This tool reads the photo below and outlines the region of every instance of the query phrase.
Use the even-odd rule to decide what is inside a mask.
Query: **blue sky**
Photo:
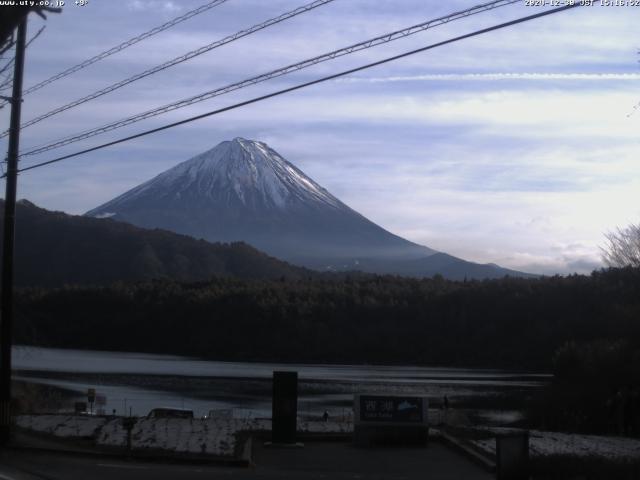
[[[603,233],[640,220],[640,168],[638,136],[640,113],[629,116],[640,100],[639,35],[640,7],[602,7],[598,5],[571,10],[440,48],[340,79],[20,175],[18,195],[46,208],[81,214],[184,160],[236,136],[264,141],[350,206],[395,234],[466,259],[539,273],[588,272],[601,266],[598,246],[604,243]],[[339,0],[184,63],[23,130],[23,149],[137,113],[400,28],[479,4],[478,0]],[[222,5],[24,98],[23,121],[215,40],[304,4],[304,0],[229,0]],[[28,48],[25,88],[104,50],[204,3],[205,1],[91,0],[82,8],[68,1],[63,13],[44,22],[32,15],[30,34],[46,23],[44,33]],[[180,110],[23,161],[23,166],[240,101],[268,92],[543,10],[527,6],[523,2],[474,16]],[[7,128],[9,111],[0,109],[0,126]]]

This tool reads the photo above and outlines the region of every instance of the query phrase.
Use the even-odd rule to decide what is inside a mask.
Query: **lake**
[[[297,371],[299,376],[299,412],[308,415],[321,415],[326,408],[333,415],[348,415],[354,393],[401,393],[426,395],[438,401],[446,394],[454,405],[467,399],[500,398],[511,395],[525,395],[545,385],[551,379],[549,375],[526,372],[509,372],[501,370],[421,367],[417,366],[327,365],[228,362],[204,360],[186,357],[140,353],[58,349],[23,346],[15,346],[12,352],[13,379],[77,392],[77,400],[86,400],[87,388],[95,388],[101,399],[100,409],[108,413],[145,415],[154,407],[191,408],[196,416],[207,414],[210,410],[235,409],[235,416],[270,416],[271,377],[274,371]],[[504,406],[496,401],[494,410],[488,400],[488,412],[495,411],[505,416]]]

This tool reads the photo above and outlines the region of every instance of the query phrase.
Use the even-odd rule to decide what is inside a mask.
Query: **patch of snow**
[[[149,449],[183,453],[207,454],[218,456],[233,456],[236,448],[236,434],[246,428],[246,422],[241,420],[227,419],[215,419],[141,418],[135,424],[132,430],[132,446],[133,450]],[[125,446],[127,439],[127,434],[122,425],[121,419],[113,419],[102,430],[96,441],[97,445],[114,446]]]
[[[477,415],[485,420],[494,425],[505,425],[512,424],[523,419],[524,414],[520,411],[514,410],[486,410],[484,411],[479,411]]]
[[[573,434],[530,430],[530,454],[532,458],[538,457],[565,456],[599,458],[616,461],[640,461],[640,440],[636,439],[621,437]],[[472,441],[475,445],[490,454],[496,454],[496,438],[488,438]],[[495,433],[507,432],[509,429],[487,429]]]
[[[234,456],[236,448],[237,434],[242,431],[271,430],[271,421],[263,419],[229,419],[213,418],[209,419],[147,418],[138,418],[131,432],[133,450],[149,449],[183,453],[205,454],[219,456]],[[20,415],[16,421],[18,426],[35,432],[49,434],[64,438],[92,438],[98,446],[124,447],[127,445],[127,432],[122,423],[122,418],[72,415]]]
[[[338,209],[348,208],[336,198],[276,152],[264,143],[240,138],[223,142],[212,149],[177,165],[88,213],[100,218],[123,207],[145,199],[155,200],[168,195],[175,200],[185,198],[184,192],[189,191],[191,197],[199,197],[210,198],[215,201],[235,196],[246,206],[250,198],[257,198],[263,206],[285,209],[291,202],[318,203]]]
[[[116,213],[112,212],[103,212],[105,213],[101,213],[94,215],[94,218],[103,219],[112,217],[116,215]]]
[[[122,422],[122,418],[113,418],[115,419],[108,420],[97,434],[95,439],[97,445],[120,446],[126,446],[127,442],[127,431],[123,427]]]
[[[107,421],[105,417],[73,415],[22,415],[17,417],[16,424],[20,427],[31,430],[36,432],[50,434],[61,438],[80,437],[91,437],[95,435],[97,431],[103,427]]]
[[[203,454],[219,456],[234,456],[236,451],[237,433],[244,431],[271,431],[271,419],[248,419],[214,417],[206,419],[151,418],[138,418],[131,431],[132,450],[164,450],[169,452]],[[17,417],[17,426],[37,432],[49,434],[65,438],[92,438],[98,446],[126,447],[128,435],[120,417],[102,417],[71,415],[22,415]],[[326,421],[302,421],[298,421],[298,431],[306,433],[348,433],[353,431],[353,422]]]
[[[298,421],[297,431],[304,433],[353,433],[353,422],[341,422],[328,420],[330,421]]]

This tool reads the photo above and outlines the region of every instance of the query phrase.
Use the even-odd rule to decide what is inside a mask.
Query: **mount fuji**
[[[145,228],[160,228],[215,242],[244,241],[269,254],[292,263],[322,270],[359,270],[372,272],[427,276],[439,273],[448,278],[488,278],[523,274],[490,264],[482,265],[465,261],[406,240],[383,229],[343,203],[263,142],[237,138],[221,143],[212,149],[183,162],[85,214],[89,216],[123,221]]]

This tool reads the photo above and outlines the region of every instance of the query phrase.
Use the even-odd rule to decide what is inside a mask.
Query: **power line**
[[[300,70],[327,61],[359,51],[370,48],[421,32],[430,28],[515,3],[519,3],[522,0],[501,0],[489,2],[415,25],[411,27],[389,33],[337,50],[327,53],[250,78],[160,107],[90,130],[60,139],[46,145],[37,147],[25,152],[20,156],[28,156],[37,154],[60,147],[113,130],[162,114],[222,95],[237,90]]]
[[[256,25],[194,50],[147,70],[122,80],[100,90],[43,114],[24,123],[20,128],[25,128],[67,110],[114,91],[136,81],[196,57],[217,48],[264,29],[331,2],[335,0],[316,0],[310,3]],[[7,135],[9,131],[5,131],[0,136],[1,138]]]
[[[27,89],[23,92],[23,96],[38,90],[51,83],[74,73],[127,48],[139,42],[170,28],[182,22],[224,3],[229,0],[214,0],[165,23],[124,42],[61,72]]]
[[[14,63],[15,57],[12,57],[12,58],[8,60],[6,64],[0,68],[0,74],[4,73],[7,70],[12,67],[13,63]]]
[[[28,48],[32,42],[36,40],[42,33],[45,30],[46,26],[42,26],[26,44],[24,48]],[[12,66],[15,60],[15,55],[0,69],[0,75],[1,75]],[[10,76],[5,80],[0,81],[0,91],[10,86],[13,80]],[[7,102],[0,104],[0,110],[4,106]]]
[[[42,26],[32,37],[27,43],[25,47],[26,48],[27,48],[42,34],[46,27],[47,26]]]
[[[419,53],[452,43],[539,18],[581,6],[579,2],[517,19],[446,40],[371,63],[287,88],[202,114],[126,137],[83,150],[29,166],[18,170],[22,172],[59,162],[74,157],[155,133],[232,110],[314,85],[348,75],[410,56]]]
[[[14,34],[12,31],[11,37],[7,42],[5,45],[0,45],[0,55],[4,54],[7,51],[12,48],[15,44]]]
[[[0,91],[2,91],[11,88],[13,80],[12,76],[9,72],[1,79],[0,80]],[[0,104],[0,108],[3,108],[6,103],[4,104]]]

